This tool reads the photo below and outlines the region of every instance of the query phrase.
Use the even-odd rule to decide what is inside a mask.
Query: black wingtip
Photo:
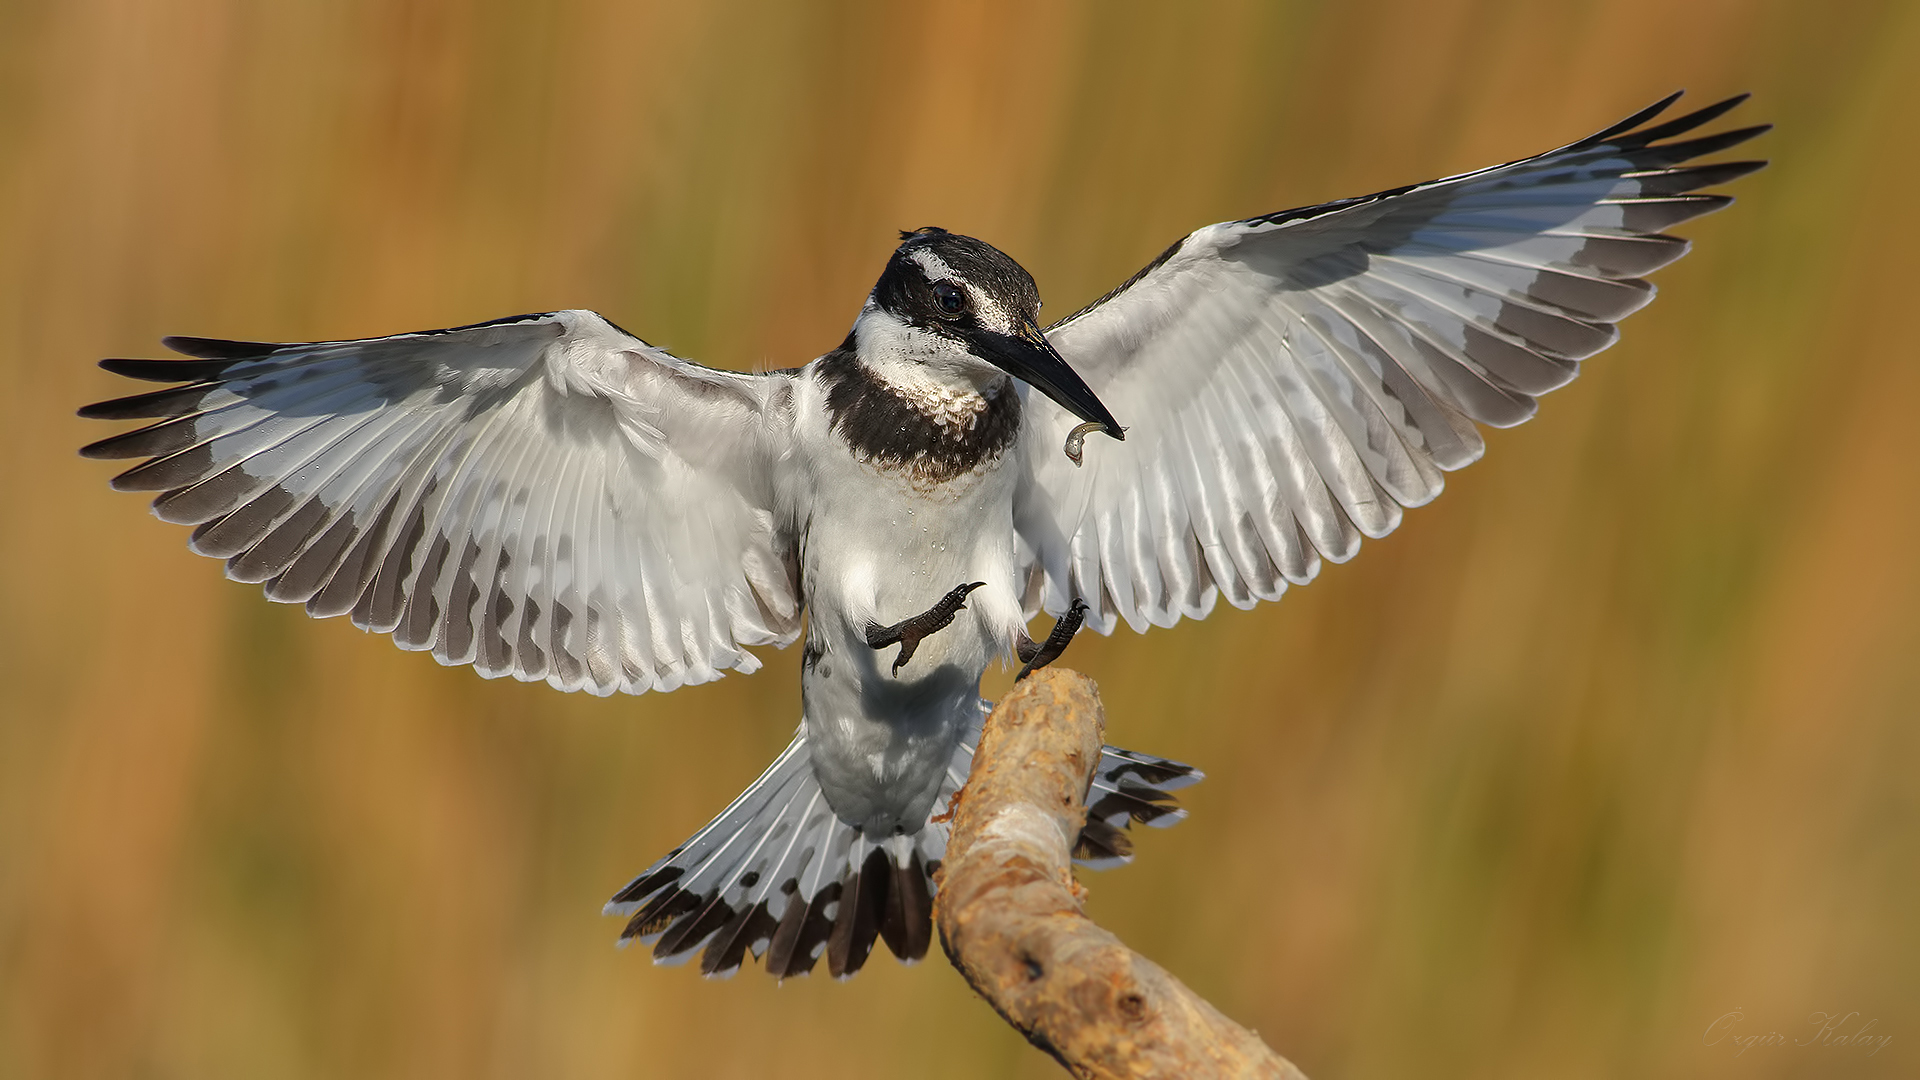
[[[1707,124],[1739,106],[1751,97],[1751,92],[1741,92],[1652,127],[1642,127],[1664,113],[1684,95],[1684,90],[1673,92],[1664,98],[1591,136],[1576,145],[1591,146],[1617,140],[1624,146],[1642,147],[1659,140],[1672,137]],[[1753,129],[1754,135],[1764,128]]]
[[[1644,145],[1681,134],[1708,124],[1729,112],[1751,96],[1747,93],[1741,93],[1680,116],[1661,124],[1631,133],[1631,141],[1639,145]]]
[[[112,452],[111,444],[115,439],[104,439],[82,446],[78,451],[80,457],[97,460],[110,460],[121,456]]]
[[[1689,116],[1677,119],[1674,123],[1678,123],[1682,120],[1692,120],[1694,126],[1705,124],[1735,109],[1752,97],[1752,93],[1743,91],[1702,108]],[[1767,129],[1770,124],[1758,126]]]
[[[167,336],[162,339],[162,344],[170,350],[201,359],[229,361],[254,358],[271,354],[282,347],[278,344],[261,342],[203,338],[187,336]]]
[[[1650,148],[1644,148],[1647,152],[1675,163],[1723,151],[1746,142],[1771,130],[1772,124],[1762,124],[1730,130],[1683,141],[1662,143]]]
[[[148,382],[188,382],[205,380],[219,375],[233,362],[229,359],[197,359],[193,360],[110,358],[98,361],[98,366],[113,374]]]
[[[1667,96],[1603,130],[1589,137],[1589,142],[1601,141],[1632,130],[1650,121],[1668,109],[1685,94],[1685,89],[1674,91]]]
[[[79,418],[93,420],[108,420],[121,418],[120,403],[125,399],[114,399],[106,401],[96,402],[85,405],[76,410],[76,414]]]

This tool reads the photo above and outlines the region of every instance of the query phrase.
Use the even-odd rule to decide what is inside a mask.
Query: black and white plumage
[[[1196,230],[1107,297],[1041,332],[1038,289],[1015,261],[983,242],[933,229],[905,235],[843,345],[802,368],[750,376],[674,358],[590,312],[568,311],[361,341],[279,344],[168,338],[190,360],[105,360],[109,371],[178,386],[89,406],[83,416],[158,421],[89,446],[89,456],[148,459],[115,479],[116,488],[158,492],[157,515],[193,527],[192,549],[227,560],[228,574],[319,616],[341,615],[447,663],[599,694],[668,689],[758,667],[749,646],[791,644],[808,614],[801,728],[792,745],[731,808],[620,892],[609,906],[662,961],[699,957],[707,974],[733,972],[751,952],[775,975],[857,971],[878,939],[906,960],[926,953],[932,870],[945,850],[946,826],[936,818],[964,776],[985,707],[976,688],[986,665],[1027,646],[1026,620],[1084,601],[1093,628],[1160,625],[1274,597],[1389,530],[1483,449],[1475,424],[1514,425],[1617,336],[1613,325],[1652,298],[1644,276],[1687,250],[1661,231],[1730,201],[1699,190],[1740,177],[1762,163],[1684,164],[1758,135],[1758,127],[1680,140],[1742,99],[1653,125],[1672,97],[1601,133],[1543,155],[1439,181]],[[1199,778],[1189,766],[1108,748],[1079,854],[1096,866],[1127,860],[1126,824],[1177,821],[1170,792]],[[1061,452],[1071,430],[1102,429],[1080,468]]]

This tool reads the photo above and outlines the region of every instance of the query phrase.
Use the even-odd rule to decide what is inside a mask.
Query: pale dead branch
[[[1157,965],[1136,953],[1085,915],[1080,904],[1085,892],[1071,876],[1070,853],[1085,817],[1084,799],[1104,738],[1103,710],[1093,682],[1077,672],[1048,668],[1018,683],[988,719],[967,785],[957,797],[953,828],[936,900],[935,917],[947,955],[968,981],[1010,1024],[1079,1077],[1264,1077],[1305,1080],[1304,1074]]]

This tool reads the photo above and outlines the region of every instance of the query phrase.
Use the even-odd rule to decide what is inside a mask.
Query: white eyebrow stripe
[[[931,281],[948,280],[962,281],[939,256],[926,248],[920,248],[910,253]]]
[[[926,274],[930,281],[948,280],[965,289],[974,301],[976,319],[987,328],[1003,334],[1013,334],[1015,330],[1014,319],[1001,305],[996,297],[958,274],[934,252],[925,248],[918,248],[909,253]]]

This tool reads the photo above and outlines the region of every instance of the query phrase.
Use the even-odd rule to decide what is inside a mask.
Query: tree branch
[[[1075,672],[1048,668],[1016,684],[987,720],[967,784],[956,797],[952,831],[935,903],[942,944],[954,965],[1003,1018],[1078,1077],[1264,1077],[1305,1080],[1304,1074],[1166,972],[1091,921],[1080,908],[1085,892],[1071,876],[1070,851],[1085,819],[1084,799],[1103,745],[1103,712],[1093,681]]]

